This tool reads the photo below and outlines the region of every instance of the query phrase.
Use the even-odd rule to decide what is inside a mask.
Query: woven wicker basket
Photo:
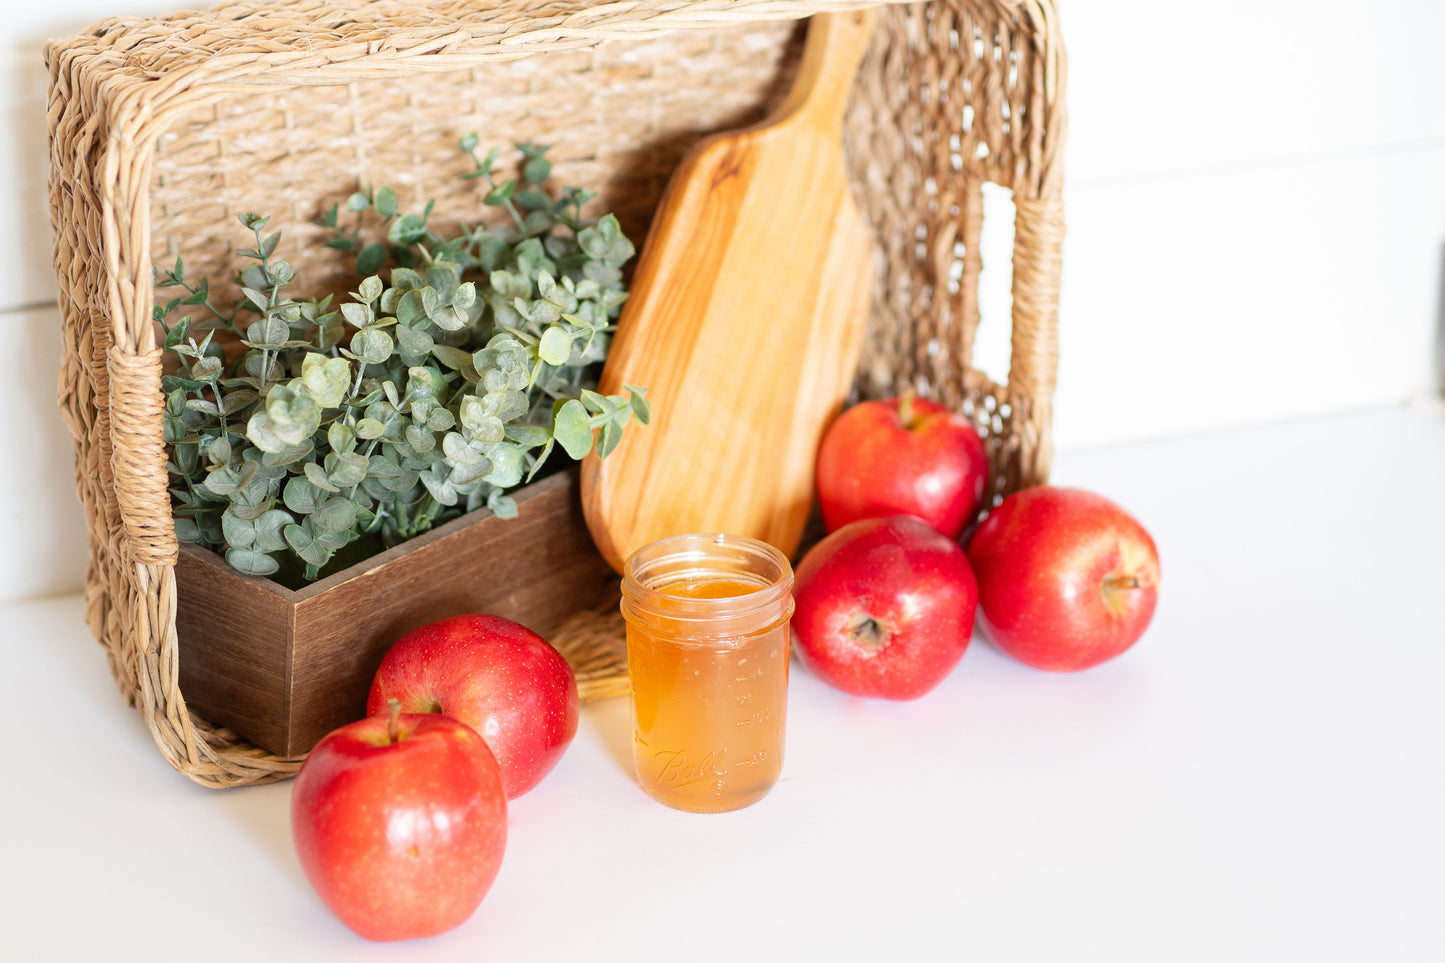
[[[475,217],[476,201],[454,143],[467,130],[496,145],[519,139],[551,143],[559,180],[601,188],[600,208],[613,210],[640,240],[673,165],[702,134],[757,121],[784,91],[800,48],[798,18],[859,4],[768,0],[653,0],[597,5],[569,0],[286,0],[263,3],[240,0],[204,13],[103,21],[85,34],[48,45],[51,206],[65,350],[59,400],[77,448],[77,484],[90,528],[87,615],[125,697],[138,707],[168,761],[192,779],[210,787],[262,782],[292,774],[301,760],[277,758],[190,714],[177,684],[175,538],[169,504],[162,432],[161,358],[152,324],[152,265],[184,256],[189,271],[219,278],[234,274],[235,213],[270,212],[306,289],[315,293],[343,286],[332,259],[321,254],[312,223],[328,203],[367,183],[396,185],[415,206],[435,196],[441,223]],[[846,137],[857,195],[877,237],[875,308],[857,386],[862,397],[888,395],[908,385],[970,414],[986,436],[998,494],[1047,478],[1061,241],[1064,53],[1051,0],[936,0],[888,9],[855,86]],[[983,182],[1012,190],[1015,206],[1012,355],[1007,385],[994,384],[969,365],[978,312]],[[589,675],[588,695],[619,690],[621,628],[614,618],[582,612],[558,639],[572,657],[607,667]]]

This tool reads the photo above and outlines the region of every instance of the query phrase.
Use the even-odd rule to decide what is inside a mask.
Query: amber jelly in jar
[[[627,625],[627,652],[631,686],[634,767],[641,786],[658,801],[677,809],[694,812],[722,812],[743,808],[764,797],[779,778],[783,758],[793,573],[786,557],[774,547],[753,538],[720,534],[689,534],[659,540],[636,551],[625,563],[621,606]]]

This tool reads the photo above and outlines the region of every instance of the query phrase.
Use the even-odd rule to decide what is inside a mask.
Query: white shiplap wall
[[[1061,448],[1079,448],[1404,402],[1438,391],[1436,352],[1445,268],[1445,60],[1437,44],[1445,32],[1445,5],[1435,0],[1381,0],[1367,5],[1336,0],[1232,0],[1180,5],[1128,0],[1060,0],[1070,60],[1067,218],[1055,440]],[[10,348],[0,366],[0,416],[9,429],[0,459],[0,516],[8,548],[0,557],[0,601],[75,590],[83,577],[84,531],[74,497],[68,442],[53,402],[59,352],[45,189],[45,86],[39,50],[47,37],[68,35],[105,16],[160,13],[183,5],[168,0],[57,0],[7,11],[7,36],[0,46],[0,336]],[[1008,230],[993,216],[985,247],[985,317],[979,349],[983,366],[997,375],[1006,372]],[[1002,194],[990,197],[990,215],[1009,206]]]

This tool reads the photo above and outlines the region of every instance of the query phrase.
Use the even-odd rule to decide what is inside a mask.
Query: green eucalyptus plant
[[[497,150],[479,158],[475,134],[459,142],[488,186],[484,204],[506,213],[500,224],[461,228],[445,238],[428,227],[432,203],[420,214],[399,212],[396,192],[387,186],[353,194],[343,205],[355,223],[342,228],[339,205],[319,222],[335,233],[325,244],[354,259],[358,286],[348,299],[296,299],[283,294],[295,271],[276,255],[281,232],[266,234],[268,218],[249,213],[238,216],[255,245],[236,252],[252,262],[238,276],[241,298],[230,312],[215,308],[206,278],[187,281],[182,260],[156,278],[156,288],[180,287],[184,293],[155,308],[155,319],[179,366],[163,380],[175,527],[180,540],[212,548],[240,572],[297,583],[316,579],[334,555],[361,539],[365,552],[381,550],[422,533],[441,521],[484,506],[503,518],[518,512],[508,492],[536,476],[556,448],[579,460],[593,450],[605,459],[631,419],[649,420],[644,390],[627,384],[625,395],[605,396],[591,390],[625,292],[621,268],[636,252],[611,213],[594,221],[581,216],[592,192],[566,186],[555,198],[542,187],[552,171],[546,147],[519,143],[521,177],[497,181]]]

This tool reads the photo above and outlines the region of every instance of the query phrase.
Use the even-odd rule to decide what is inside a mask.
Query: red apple
[[[331,732],[313,748],[295,780],[290,804],[293,839],[303,870],[324,903],[350,928],[368,940],[387,941],[433,936],[457,927],[472,914],[492,884],[501,863],[506,839],[506,803],[498,764],[480,737],[468,727],[441,714],[403,715],[398,712],[387,718],[367,718]]]
[[[844,411],[828,429],[821,444],[816,464],[817,490],[825,526],[830,533],[857,519],[903,514],[916,515],[947,536],[955,538],[979,512],[989,473],[987,457],[977,430],[967,418],[931,401],[906,395],[901,399],[862,402]]]
[[[1039,485],[1018,492],[1003,500],[980,525],[967,552],[978,580],[981,624],[990,639],[1004,652],[1033,667],[1054,671],[1075,671],[1095,666],[1126,651],[1143,635],[1155,611],[1161,570],[1155,545],[1147,530],[1115,503],[1085,490]]]
[[[398,698],[405,712],[443,712],[471,726],[484,739],[498,761],[509,801],[534,788],[559,760],[574,737],[578,725],[579,701],[575,677],[569,664],[545,639],[515,622],[493,615],[462,615],[427,624],[403,636],[385,655],[374,677],[367,708],[368,716],[385,714],[389,700]]]
[[[970,640],[977,598],[977,586],[964,552],[955,542],[915,516],[896,516],[854,521],[828,535],[807,553],[796,569],[792,629],[796,649],[805,665],[828,683],[848,693],[902,700],[917,698],[935,687],[960,661]]]

